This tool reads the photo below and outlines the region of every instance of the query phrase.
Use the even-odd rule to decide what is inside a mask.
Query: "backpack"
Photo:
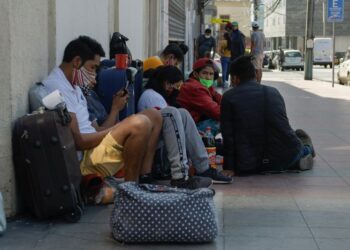
[[[39,107],[44,106],[42,102],[42,99],[49,94],[50,94],[49,92],[44,86],[42,82],[37,82],[36,84],[31,87],[28,94],[29,96],[29,102],[30,112],[32,112],[38,109]]]
[[[130,51],[126,44],[126,41],[130,40],[129,39],[123,35],[118,32],[114,32],[110,41],[110,59],[114,59],[116,54],[128,54],[130,63],[132,60],[132,56]]]

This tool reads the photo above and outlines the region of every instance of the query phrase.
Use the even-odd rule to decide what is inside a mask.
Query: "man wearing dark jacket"
[[[245,38],[244,34],[240,31],[238,26],[238,22],[232,22],[231,44],[231,62],[232,62],[237,58],[245,54]]]
[[[307,170],[312,168],[313,164],[314,149],[310,137],[302,130],[293,131],[289,123],[283,98],[277,89],[267,86],[263,86],[257,83],[255,69],[250,57],[246,56],[242,56],[233,62],[230,69],[232,89],[226,92],[223,96],[221,104],[221,127],[224,143],[224,164],[225,174],[232,176],[234,174],[238,175],[268,171],[280,171],[291,169]]]

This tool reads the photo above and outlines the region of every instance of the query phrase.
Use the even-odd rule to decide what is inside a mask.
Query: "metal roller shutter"
[[[186,22],[185,5],[185,1],[183,0],[169,0],[169,40],[174,41],[184,41],[185,39],[185,26]]]

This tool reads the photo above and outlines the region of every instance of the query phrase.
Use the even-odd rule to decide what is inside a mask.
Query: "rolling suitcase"
[[[80,193],[81,174],[74,142],[69,126],[70,118],[69,114],[62,109],[58,109],[53,111],[38,111],[20,118],[16,121],[13,136],[13,154],[17,180],[19,185],[20,191],[26,206],[40,219],[62,216],[69,222],[77,222],[80,218],[82,214],[83,204]]]

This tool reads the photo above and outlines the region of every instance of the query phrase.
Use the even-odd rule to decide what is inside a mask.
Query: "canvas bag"
[[[213,241],[218,234],[217,222],[213,198],[215,191],[208,188],[203,188],[194,190],[171,188],[166,186],[145,184],[139,185],[133,182],[126,182],[118,186],[118,192],[115,202],[115,207],[111,216],[111,225],[113,237],[118,241],[127,243],[156,242],[189,242],[196,243]]]
[[[3,199],[1,192],[0,193],[0,235],[3,234],[6,229],[6,219],[4,210]]]

